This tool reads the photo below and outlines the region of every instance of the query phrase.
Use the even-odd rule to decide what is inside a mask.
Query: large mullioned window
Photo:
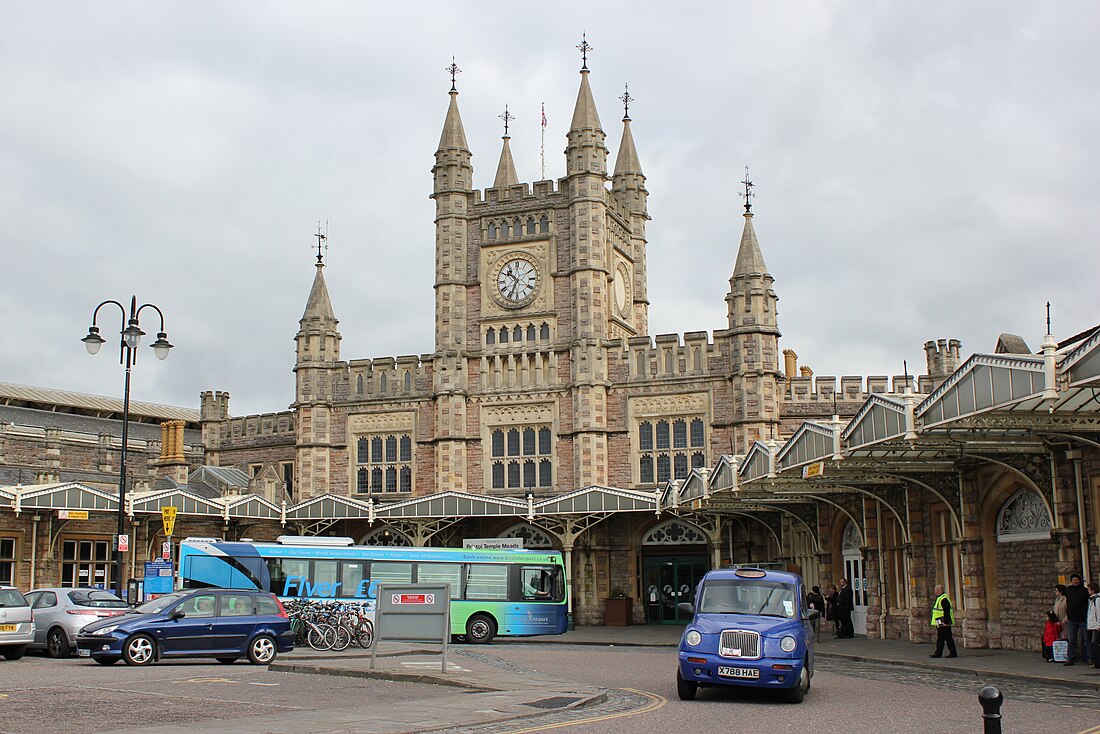
[[[686,479],[692,469],[705,466],[705,425],[701,418],[682,418],[645,419],[638,424],[639,480],[641,484],[663,483],[675,479],[679,480]]]
[[[413,484],[412,473],[412,443],[410,434],[383,434],[358,437],[356,448],[356,493],[386,493],[411,492]]]
[[[493,430],[490,437],[491,447],[491,485],[493,489],[548,488],[553,486],[551,430],[549,426],[516,426]]]

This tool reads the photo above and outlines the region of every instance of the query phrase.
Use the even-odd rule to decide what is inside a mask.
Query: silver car
[[[0,586],[0,652],[7,660],[17,660],[23,656],[27,647],[34,640],[34,629],[33,612],[25,597],[16,588],[8,586]]]
[[[77,633],[86,625],[104,618],[123,614],[130,610],[128,604],[110,592],[92,588],[44,588],[31,591],[25,596],[33,609],[35,624],[34,640],[29,647],[36,649],[46,649],[50,657],[59,658],[69,657],[75,649]]]

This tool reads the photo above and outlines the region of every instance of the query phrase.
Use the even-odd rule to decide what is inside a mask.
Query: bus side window
[[[544,569],[536,567],[521,567],[521,594],[524,599],[548,599],[550,596],[550,591],[549,576]]]

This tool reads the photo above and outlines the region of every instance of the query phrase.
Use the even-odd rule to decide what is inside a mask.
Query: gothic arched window
[[[534,342],[536,338],[536,332],[534,324],[528,324],[526,331],[526,337],[529,342]]]
[[[404,390],[409,391],[412,387],[412,377],[410,371],[406,370],[404,374]]]
[[[488,239],[497,239],[497,228],[495,224],[491,223],[488,226]]]
[[[540,233],[549,233],[549,218],[545,215],[540,216]]]
[[[536,234],[536,226],[535,221],[533,217],[529,217],[527,220],[527,234],[532,235]]]
[[[540,328],[540,339],[546,341],[550,340],[550,329],[548,323],[543,323]]]
[[[496,333],[494,329],[491,328],[487,330],[485,337],[485,341],[487,345],[494,345],[496,342]]]

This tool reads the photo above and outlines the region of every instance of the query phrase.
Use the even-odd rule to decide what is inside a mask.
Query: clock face
[[[629,293],[628,293],[625,270],[620,266],[615,273],[613,283],[613,294],[614,302],[618,309],[621,315],[626,315],[628,308]]]
[[[524,303],[532,297],[538,285],[538,271],[530,261],[521,257],[507,259],[499,270],[496,279],[496,283],[499,294],[507,303],[516,305]]]

